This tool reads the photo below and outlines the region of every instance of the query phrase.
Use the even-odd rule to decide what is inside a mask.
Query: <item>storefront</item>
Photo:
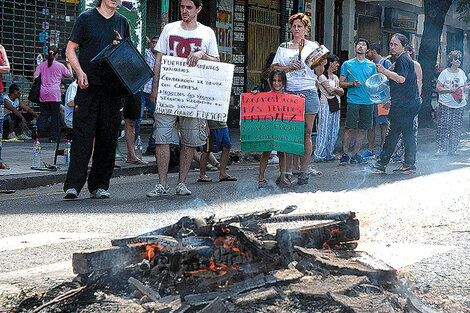
[[[79,11],[79,4],[78,0],[35,1],[29,0],[2,0],[0,3],[0,31],[1,44],[5,47],[12,69],[10,75],[3,75],[4,86],[7,88],[13,82],[18,84],[24,90],[23,95],[28,92],[32,83],[33,74],[38,64],[43,62],[50,46],[57,46],[61,52],[60,60],[64,60],[65,54],[65,49],[69,35]]]
[[[312,26],[307,38],[324,43],[331,51],[341,50],[342,18],[343,0],[328,1],[321,0],[203,0],[203,9],[198,18],[200,22],[213,28],[216,34],[221,61],[236,65],[233,82],[233,91],[236,106],[240,93],[250,90],[260,82],[260,76],[269,53],[275,51],[280,43],[291,39],[288,19],[294,12],[304,12],[312,19]],[[60,60],[64,60],[67,41],[74,23],[79,13],[96,5],[96,0],[66,0],[44,1],[20,0],[2,0],[0,4],[0,12],[2,16],[0,23],[0,36],[13,66],[11,75],[6,75],[4,80],[7,87],[11,81],[21,84],[26,94],[32,82],[32,75],[38,63],[44,60],[45,54],[50,45],[57,45],[63,51]],[[117,11],[127,17],[131,25],[133,41],[138,50],[143,52],[146,36],[159,35],[165,24],[180,19],[179,1],[165,0],[123,0]]]

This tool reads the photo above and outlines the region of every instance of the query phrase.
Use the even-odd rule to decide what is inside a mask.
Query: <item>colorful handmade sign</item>
[[[245,93],[241,94],[240,110],[241,114],[241,147],[243,152],[266,151],[272,150],[300,155],[304,155],[304,98],[299,96],[282,93],[270,92],[264,93]]]

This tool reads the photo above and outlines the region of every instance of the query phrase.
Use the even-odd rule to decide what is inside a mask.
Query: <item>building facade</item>
[[[280,43],[291,39],[288,18],[294,13],[303,12],[311,18],[312,26],[306,38],[323,43],[332,51],[340,55],[347,55],[347,46],[343,47],[343,3],[351,0],[203,0],[203,9],[197,20],[213,28],[217,37],[221,62],[230,62],[236,66],[233,83],[233,92],[236,106],[240,93],[248,91],[260,83],[262,72],[269,54],[276,51]],[[160,25],[152,25],[152,28],[147,27],[147,33],[158,33],[166,22],[172,22],[180,19],[177,1],[148,0],[148,7],[156,7],[156,3],[160,1]],[[155,20],[153,13],[147,16]],[[151,25],[149,20],[146,25]]]
[[[389,54],[388,44],[392,35],[397,32],[402,33],[408,37],[414,49],[416,58],[418,57],[420,44],[424,29],[424,4],[422,0],[395,0],[391,1],[379,0],[362,0],[354,2],[354,8],[349,8],[349,18],[354,18],[354,32],[349,34],[356,38],[364,38],[372,42],[379,43],[382,47],[383,55]],[[470,31],[470,25],[460,20],[456,1],[454,1],[446,17],[442,32],[437,61],[440,71],[446,67],[446,57],[449,52],[453,50],[458,50],[462,52],[464,57],[463,68],[467,73],[470,69],[470,56],[469,43],[467,38]],[[350,57],[352,57],[352,48],[350,51]]]
[[[259,83],[266,57],[277,49],[280,43],[291,39],[288,21],[289,16],[298,12],[303,12],[311,18],[312,25],[307,37],[324,45],[344,61],[354,56],[354,40],[360,37],[382,44],[384,55],[388,54],[388,45],[391,35],[396,32],[401,32],[408,36],[418,54],[424,23],[423,0],[229,0],[203,0],[203,9],[198,19],[204,24],[213,28],[216,33],[221,61],[236,64],[233,85],[235,104],[239,94],[250,90]],[[61,60],[64,60],[64,50],[72,27],[79,13],[84,10],[95,5],[96,0],[2,0],[0,4],[0,37],[12,64],[12,73],[4,78],[6,88],[12,82],[20,83],[26,95],[32,82],[32,75],[36,66],[43,61],[50,45],[57,45],[62,52]],[[141,52],[144,48],[146,36],[159,35],[165,24],[180,19],[179,2],[175,0],[123,0],[119,9],[131,22],[133,42]],[[447,17],[441,39],[441,44],[438,62],[444,67],[446,54],[451,50],[456,49],[464,51],[464,61],[469,61],[467,35],[470,31],[468,25],[458,20],[454,4]],[[468,69],[469,62],[464,62],[464,69]]]
[[[65,47],[71,30],[80,9],[80,4],[78,0],[37,1],[29,0],[1,0],[0,5],[0,43],[5,47],[11,66],[11,73],[8,75],[3,75],[4,87],[7,88],[13,81],[22,87],[24,91],[23,95],[28,92],[32,83],[32,77],[37,65],[44,61],[49,49],[51,45],[59,47],[61,51],[61,59],[63,60],[65,56]]]

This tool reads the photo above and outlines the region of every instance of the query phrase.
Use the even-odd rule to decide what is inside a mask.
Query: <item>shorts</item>
[[[387,115],[378,115],[378,105],[382,105],[380,104],[373,104],[374,108],[373,119],[373,125],[388,125],[388,120]]]
[[[207,152],[217,152],[222,151],[223,148],[227,148],[230,149],[232,148],[229,131],[228,127],[225,128],[217,129],[212,129],[211,128],[209,137],[207,139],[202,151]]]
[[[10,123],[14,121],[20,122],[22,120],[13,113],[8,113],[10,114],[5,115],[3,119],[5,124],[5,122]]]
[[[138,93],[122,99],[123,107],[123,115],[125,119],[136,120],[140,118],[141,114],[141,98],[140,93]]]
[[[179,134],[181,134],[181,144],[190,147],[197,147],[205,145],[208,135],[206,129],[206,119],[201,119],[156,113],[154,114],[155,120],[154,127],[155,131],[153,135],[156,144],[171,144],[180,145],[180,139]]]
[[[292,91],[287,91],[287,93],[297,95],[304,95],[305,103],[305,110],[304,114],[317,114],[319,110],[320,106],[320,103],[317,91],[316,89],[308,89],[310,90]]]
[[[375,105],[364,105],[360,104],[348,103],[347,108],[345,127],[347,129],[354,129],[356,128],[361,129],[368,130],[372,129],[373,117],[374,109]]]

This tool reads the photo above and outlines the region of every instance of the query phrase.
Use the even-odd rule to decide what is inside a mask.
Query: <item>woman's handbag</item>
[[[34,103],[38,103],[39,104],[40,91],[41,83],[41,76],[39,76],[35,79],[34,79],[33,83],[29,92],[28,99],[30,101]]]
[[[329,108],[329,110],[332,114],[333,113],[340,110],[340,107],[338,98],[335,95],[333,98],[329,99],[327,99]]]

